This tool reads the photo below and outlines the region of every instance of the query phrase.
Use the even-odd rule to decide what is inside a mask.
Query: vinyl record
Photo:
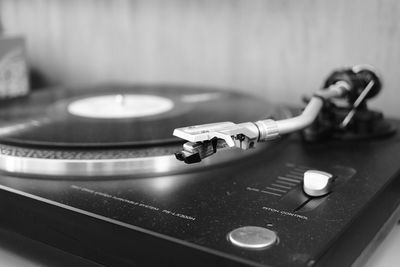
[[[260,149],[243,152],[232,149],[205,159],[194,166],[185,164],[175,159],[174,153],[182,149],[183,140],[173,137],[172,133],[175,128],[206,123],[225,121],[241,122],[252,121],[269,117],[284,118],[290,115],[286,108],[276,108],[256,98],[239,93],[206,88],[177,86],[108,86],[83,89],[51,88],[35,92],[24,98],[2,101],[0,111],[0,171],[28,177],[49,177],[56,179],[98,179],[102,178],[111,179],[118,177],[141,177],[178,173],[231,162],[238,159],[257,154]]]
[[[68,148],[89,148],[134,147],[165,144],[182,141],[171,135],[175,128],[199,124],[226,121],[240,122],[257,120],[265,118],[273,114],[274,108],[264,102],[253,97],[235,92],[205,88],[167,85],[163,86],[135,85],[137,86],[106,86],[102,87],[69,89],[61,88],[52,88],[35,92],[25,98],[4,102],[0,110],[0,143],[11,145]]]

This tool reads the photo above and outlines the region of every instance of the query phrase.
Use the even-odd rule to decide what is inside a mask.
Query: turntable
[[[151,266],[155,265],[182,266],[339,266],[362,265],[370,252],[400,218],[399,144],[400,138],[396,130],[400,121],[385,119],[381,113],[368,108],[367,101],[381,90],[381,80],[370,66],[356,66],[335,71],[328,78],[323,87],[307,100],[305,110],[277,107],[254,97],[234,92],[206,88],[166,85],[107,86],[85,89],[57,89],[37,91],[23,98],[3,101],[0,111],[0,209],[2,214],[1,227],[104,265],[117,266]]]

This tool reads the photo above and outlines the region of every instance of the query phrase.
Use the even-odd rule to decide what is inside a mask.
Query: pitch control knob
[[[325,195],[331,191],[333,179],[333,175],[329,173],[321,171],[315,170],[309,170],[304,173],[303,188],[304,192],[308,195],[312,197],[317,197]]]

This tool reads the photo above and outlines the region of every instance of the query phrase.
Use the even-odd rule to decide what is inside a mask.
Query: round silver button
[[[277,237],[276,233],[268,229],[262,227],[254,226],[246,226],[235,229],[228,234],[228,238],[230,242],[236,246],[248,249],[263,249],[271,246],[277,241]]]

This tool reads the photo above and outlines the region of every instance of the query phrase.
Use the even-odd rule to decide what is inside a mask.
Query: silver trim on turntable
[[[96,151],[85,152],[79,151],[45,150],[40,150],[10,146],[6,145],[0,145],[0,171],[4,171],[8,173],[24,175],[31,175],[47,177],[49,176],[60,179],[71,178],[79,178],[94,179],[121,176],[137,177],[138,176],[149,176],[181,172],[187,170],[193,171],[195,169],[218,164],[241,158],[257,153],[258,150],[249,151],[245,152],[241,151],[227,151],[218,155],[210,160],[205,160],[195,166],[191,166],[184,164],[176,159],[173,153],[166,154],[168,150],[173,150],[175,146],[170,147],[164,151],[164,154],[142,156],[133,149],[124,153],[118,150]],[[133,156],[136,152],[138,156]],[[118,158],[118,154],[122,155]]]

